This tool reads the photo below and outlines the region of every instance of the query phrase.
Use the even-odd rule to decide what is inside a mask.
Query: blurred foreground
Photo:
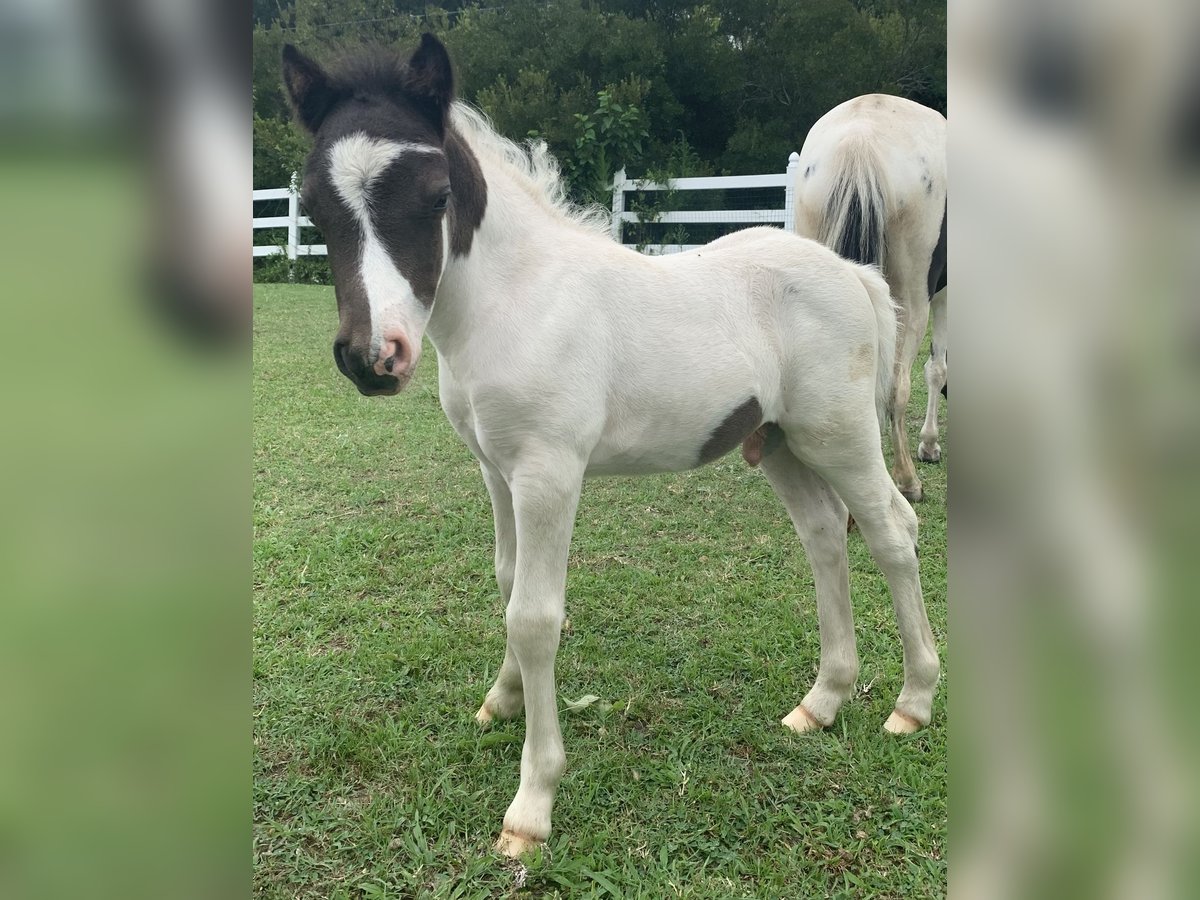
[[[241,11],[236,31],[222,33],[213,6],[178,1],[93,5],[55,0],[11,1],[0,6],[0,242],[6,262],[2,312],[6,393],[0,531],[0,897],[245,897],[249,883],[249,581],[250,539],[249,366],[250,288],[246,199],[250,194],[248,21]]]
[[[1199,14],[1193,3],[974,3],[952,5],[949,94],[951,182],[950,239],[955,448],[950,525],[951,669],[954,673],[950,894],[961,897],[1196,897],[1195,681],[1190,643],[1200,617],[1197,565],[1197,439],[1200,435],[1200,311],[1196,289],[1200,152]]]

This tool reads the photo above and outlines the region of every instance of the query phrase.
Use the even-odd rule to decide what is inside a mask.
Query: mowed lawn
[[[881,731],[901,684],[902,657],[887,587],[856,530],[850,537],[852,591],[862,666],[857,694],[826,733],[794,736],[778,722],[799,702],[814,678],[819,642],[811,571],[786,515],[759,471],[747,467],[737,451],[706,468],[676,475],[588,481],[579,507],[567,585],[568,620],[558,658],[557,679],[568,768],[559,791],[549,849],[519,863],[499,858],[491,848],[518,782],[523,720],[481,728],[472,719],[504,655],[503,617],[492,569],[493,536],[489,503],[477,466],[439,410],[435,354],[429,346],[410,390],[394,398],[363,398],[334,367],[330,347],[337,325],[332,288],[257,284],[254,331],[255,471],[254,542],[254,875],[256,896],[266,898],[496,897],[936,897],[945,895],[947,815],[946,678],[940,684],[931,728],[909,738]],[[921,569],[926,602],[945,667],[946,581],[945,467],[918,463],[927,498],[919,507]],[[914,371],[913,449],[924,405],[923,352]],[[577,710],[567,704],[589,695],[599,699]]]

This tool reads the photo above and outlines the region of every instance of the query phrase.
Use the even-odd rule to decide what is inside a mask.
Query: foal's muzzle
[[[333,346],[333,355],[339,371],[354,383],[360,393],[366,396],[391,395],[398,393],[406,383],[407,378],[402,379],[390,374],[379,374],[365,353],[352,349],[347,341],[336,341]]]

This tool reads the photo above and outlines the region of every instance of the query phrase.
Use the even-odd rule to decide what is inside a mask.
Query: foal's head
[[[306,166],[302,189],[303,206],[326,238],[341,324],[333,347],[336,365],[365,395],[394,394],[403,388],[415,368],[437,288],[451,251],[447,212],[451,205],[450,163],[445,146],[453,85],[450,61],[442,44],[427,34],[408,62],[383,55],[352,61],[332,76],[290,44],[283,49],[283,75],[297,118],[315,138]]]

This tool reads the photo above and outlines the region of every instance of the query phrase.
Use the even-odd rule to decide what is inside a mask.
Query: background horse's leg
[[[846,527],[846,507],[827,482],[797,459],[787,448],[783,447],[763,458],[761,466],[776,494],[785,506],[808,556],[815,580],[820,633],[820,665],[815,683],[799,705],[783,720],[783,724],[799,732],[830,725],[843,703],[852,695],[859,664],[857,655],[850,595]]]
[[[510,602],[513,586],[516,562],[516,534],[511,493],[501,474],[486,464],[481,464],[484,480],[489,492],[493,509],[496,541],[495,556],[496,577],[504,607]],[[477,722],[484,724],[495,718],[506,719],[519,715],[524,708],[520,668],[510,642],[507,641],[504,659],[495,681],[476,715]]]
[[[926,462],[940,462],[941,450],[938,440],[938,410],[941,392],[947,381],[948,373],[948,332],[946,287],[931,297],[932,336],[930,356],[924,367],[924,372],[928,394],[926,415],[921,432],[917,458]]]
[[[894,711],[883,727],[897,734],[914,731],[930,723],[933,695],[939,673],[939,659],[922,597],[917,556],[917,515],[888,475],[883,457],[879,450],[873,427],[843,440],[809,447],[793,445],[789,435],[789,446],[829,482],[850,510],[873,556],[888,580],[904,654],[904,682]]]
[[[515,582],[506,614],[509,645],[519,663],[523,685],[526,725],[519,789],[507,811],[497,849],[509,856],[517,856],[549,837],[554,796],[566,762],[558,720],[554,666],[564,615],[564,596],[568,552],[584,467],[582,460],[562,459],[518,472],[509,482],[512,493],[517,541]]]
[[[926,331],[930,312],[925,273],[918,273],[919,277],[910,277],[917,269],[897,253],[890,266],[889,281],[894,299],[899,305],[899,331],[891,429],[893,452],[892,476],[901,493],[912,502],[919,502],[923,497],[923,491],[908,444],[906,425],[906,413],[911,391],[911,371]]]

